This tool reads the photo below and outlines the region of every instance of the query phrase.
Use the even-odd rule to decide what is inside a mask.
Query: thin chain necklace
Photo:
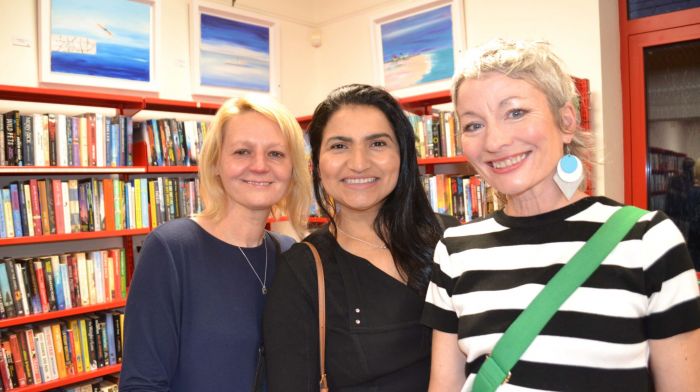
[[[263,236],[263,241],[265,253],[265,265],[264,276],[262,280],[259,275],[253,266],[251,262],[245,253],[240,246],[236,246],[247,262],[257,279],[260,283],[262,288],[261,290],[263,295],[267,295],[266,280],[268,265],[268,255],[266,242],[265,238],[266,232]]]
[[[374,244],[365,240],[359,238],[349,234],[336,225],[336,228],[342,233],[350,238],[363,243],[373,248],[380,249],[387,249],[387,247],[385,244],[379,245]]]

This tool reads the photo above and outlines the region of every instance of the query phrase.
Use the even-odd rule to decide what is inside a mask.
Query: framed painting
[[[373,50],[374,65],[377,82],[397,97],[415,95],[448,89],[460,55],[465,46],[462,1],[439,0],[406,7],[376,16],[372,21]]]
[[[158,27],[159,0],[39,0],[38,6],[39,32],[39,82],[108,88],[126,90],[157,91],[157,77],[155,69]]]
[[[248,12],[236,9],[230,6],[193,1],[191,12],[191,63],[193,94],[198,95],[231,97],[249,93],[268,94],[274,96],[279,96],[279,25],[277,21]]]

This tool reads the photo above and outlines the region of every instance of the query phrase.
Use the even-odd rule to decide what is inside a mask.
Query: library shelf
[[[14,175],[19,176],[23,175],[46,174],[50,175],[53,174],[141,174],[146,173],[147,169],[141,166],[119,166],[115,167],[109,166],[100,167],[94,166],[83,167],[73,166],[0,166],[0,175]]]
[[[0,320],[0,328],[5,328],[44,321],[48,320],[61,319],[67,317],[97,312],[112,309],[122,308],[127,304],[125,299],[120,300],[112,301],[99,304],[85,306],[75,307],[68,309],[48,312],[4,319]]]
[[[117,364],[115,365],[106,366],[96,370],[82,373],[62,378],[44,383],[31,385],[12,389],[13,392],[28,392],[45,391],[60,387],[78,383],[99,377],[120,372],[121,368],[121,364]]]
[[[150,232],[150,228],[142,228],[138,229],[112,230],[106,231],[84,232],[64,234],[53,234],[28,237],[6,238],[0,238],[0,246],[13,245],[22,245],[55,242],[59,242],[75,240],[96,239],[101,238],[120,237],[142,235]]]
[[[198,173],[198,167],[196,166],[146,166],[146,173]]]

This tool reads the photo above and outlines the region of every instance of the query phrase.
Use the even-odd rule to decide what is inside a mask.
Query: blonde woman
[[[219,109],[205,138],[200,160],[200,189],[205,209],[199,216],[168,222],[154,230],[146,239],[133,277],[126,309],[124,358],[120,383],[120,391],[218,391],[222,390],[249,391],[260,378],[257,374],[262,346],[261,320],[267,292],[276,269],[276,256],[294,243],[291,238],[265,231],[268,216],[285,213],[300,236],[305,226],[310,198],[310,176],[304,154],[302,131],[295,119],[283,106],[269,99],[249,97],[229,100]]]

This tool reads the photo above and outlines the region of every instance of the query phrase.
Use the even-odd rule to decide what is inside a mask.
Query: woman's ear
[[[560,122],[564,136],[563,137],[564,141],[566,144],[570,143],[577,129],[577,125],[576,110],[571,102],[568,102],[559,110],[560,114]]]

